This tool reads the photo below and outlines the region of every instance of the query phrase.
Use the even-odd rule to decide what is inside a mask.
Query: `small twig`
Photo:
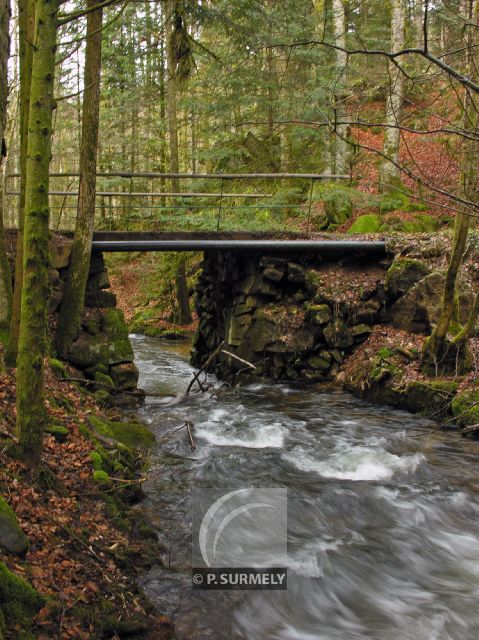
[[[218,354],[221,351],[224,344],[223,340],[218,347],[212,353],[201,367],[194,375],[186,391],[186,395],[188,395],[192,388],[194,383],[197,382],[202,390],[203,389],[199,381],[199,377],[207,368],[212,361]]]

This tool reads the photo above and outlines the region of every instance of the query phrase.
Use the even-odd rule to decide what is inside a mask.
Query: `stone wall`
[[[84,313],[80,331],[65,360],[77,370],[79,375],[98,382],[95,394],[97,399],[109,404],[128,406],[136,402],[135,396],[120,391],[137,391],[138,370],[134,362],[134,354],[129,340],[127,327],[122,309],[116,308],[116,296],[111,290],[107,271],[102,252],[93,252],[91,259],[89,277],[87,282]],[[50,277],[52,285],[50,308],[52,315],[52,324],[55,325],[55,316],[60,306],[71,252],[71,240],[65,238],[57,237],[52,240],[50,247],[51,260]]]
[[[197,288],[196,301],[199,325],[194,344],[192,361],[195,366],[201,366],[214,349],[223,341],[227,350],[255,365],[255,371],[245,369],[242,363],[222,354],[212,367],[221,378],[233,381],[255,379],[324,382],[334,381],[344,360],[369,336],[377,325],[390,326],[408,333],[429,335],[439,316],[447,257],[450,250],[450,238],[442,236],[399,236],[389,240],[387,258],[369,257],[325,261],[316,255],[275,255],[206,253]],[[459,321],[466,322],[479,282],[476,245],[471,245],[463,271],[459,299]]]
[[[256,254],[222,254],[210,252],[205,254],[202,272],[197,287],[196,300],[199,324],[194,343],[192,361],[197,366],[203,364],[209,354],[224,340],[226,349],[255,365],[254,372],[244,371],[244,365],[234,359],[223,356],[217,360],[214,369],[222,378],[231,379],[260,377],[264,379],[285,380],[330,381],[334,379],[344,358],[370,334],[372,324],[382,321],[386,310],[385,304],[384,279],[387,265],[376,258],[366,258],[328,263],[313,255],[263,256]]]

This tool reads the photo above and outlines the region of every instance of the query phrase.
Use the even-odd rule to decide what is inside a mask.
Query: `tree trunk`
[[[40,462],[46,414],[44,404],[44,358],[46,353],[47,317],[49,290],[48,268],[49,260],[49,169],[51,150],[52,119],[58,0],[35,0],[35,26],[30,101],[28,148],[26,168],[24,248],[24,278],[21,303],[21,318],[17,370],[17,430],[24,459],[33,475],[37,472]]]
[[[457,300],[458,277],[465,250],[471,220],[470,211],[464,208],[456,214],[452,250],[447,270],[443,295],[441,313],[437,325],[425,343],[422,356],[422,370],[431,375],[445,375],[465,372],[472,365],[468,351],[468,342],[475,328],[478,300],[474,304],[467,325],[459,332],[450,330]],[[463,198],[478,203],[478,182],[479,172],[478,167],[479,145],[478,141],[479,127],[479,101],[466,89],[463,106],[464,129],[476,136],[464,140],[462,154],[462,172],[459,190]],[[478,37],[476,27],[470,27],[468,37],[467,72],[472,78],[477,78],[478,60],[477,49]],[[479,19],[479,0],[472,0],[468,14],[469,20],[473,23]],[[455,337],[450,337],[449,333],[456,333]]]
[[[9,337],[5,352],[5,361],[8,367],[15,367],[17,362],[23,280],[23,265],[25,201],[27,151],[29,130],[30,93],[31,87],[34,28],[35,20],[35,0],[18,0],[20,88],[20,193],[18,203],[18,224],[16,248],[15,279]]]
[[[88,279],[95,215],[96,177],[100,97],[102,26],[102,8],[87,14],[87,32],[85,57],[83,107],[82,116],[82,130],[80,152],[78,211],[73,246],[67,279],[60,309],[60,316],[56,339],[57,348],[60,355],[66,355],[79,330],[84,304],[86,285]],[[87,8],[95,6],[99,0],[87,0]]]
[[[166,107],[168,123],[170,154],[170,172],[179,174],[178,124],[177,119],[177,87],[176,62],[173,33],[174,26],[174,22],[173,18],[175,6],[175,0],[169,0],[165,3],[166,7],[166,16],[170,18],[170,27],[167,31],[167,72],[166,95]],[[178,306],[178,324],[183,325],[191,324],[192,320],[189,304],[188,293],[186,283],[186,271],[184,258],[182,258],[177,271],[175,279],[176,295]],[[178,181],[175,177],[172,181],[172,192],[179,193],[180,186]]]
[[[9,34],[10,10],[9,0],[0,0],[0,147],[0,166],[6,152],[4,139],[7,111],[8,69],[9,47],[10,43]],[[11,313],[12,295],[11,274],[6,251],[3,218],[3,205],[4,197],[3,188],[0,187],[0,330],[4,331],[9,325]]]
[[[342,105],[344,98],[344,91],[342,88],[345,84],[348,59],[345,51],[346,45],[346,29],[345,8],[343,0],[333,0],[333,31],[335,44],[344,50],[336,50],[336,64],[337,68],[336,72],[337,78],[335,94],[333,98],[334,102],[334,106],[335,120],[342,120],[344,113],[344,109]],[[342,174],[347,173],[348,148],[347,138],[347,126],[339,124],[335,126],[336,135],[334,142],[334,150],[332,155],[333,165],[331,168],[331,173]]]
[[[386,103],[386,115],[385,122],[386,126],[383,149],[385,157],[381,163],[380,178],[380,191],[387,191],[397,186],[400,179],[400,172],[397,165],[399,159],[400,137],[400,131],[398,127],[400,123],[404,89],[404,76],[393,62],[388,62],[388,71],[390,80],[388,97]],[[406,11],[404,0],[392,0],[391,36],[391,51],[395,52],[403,48],[405,44],[405,33]]]

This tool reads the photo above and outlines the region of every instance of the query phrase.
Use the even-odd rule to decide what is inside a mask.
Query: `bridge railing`
[[[246,173],[242,174],[129,172],[97,172],[96,214],[95,228],[99,230],[122,231],[242,231],[311,230],[318,203],[322,197],[316,188],[317,182],[348,181],[351,176],[307,173]],[[79,173],[74,172],[51,173],[50,190],[51,225],[54,230],[72,230],[75,225],[77,206]],[[7,194],[10,220],[14,219],[19,189],[19,174],[9,174],[7,178]]]

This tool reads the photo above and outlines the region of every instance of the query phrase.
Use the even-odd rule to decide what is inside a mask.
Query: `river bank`
[[[76,639],[133,637],[157,640],[171,638],[172,629],[169,620],[156,612],[136,583],[136,576],[156,561],[158,554],[155,534],[144,519],[138,506],[143,496],[141,487],[148,472],[149,450],[154,446],[155,438],[133,415],[99,406],[93,397],[61,377],[65,370],[54,360],[46,375],[46,393],[49,423],[45,438],[43,465],[39,481],[30,480],[22,463],[15,456],[15,390],[13,377],[3,372],[0,379],[0,638]]]

